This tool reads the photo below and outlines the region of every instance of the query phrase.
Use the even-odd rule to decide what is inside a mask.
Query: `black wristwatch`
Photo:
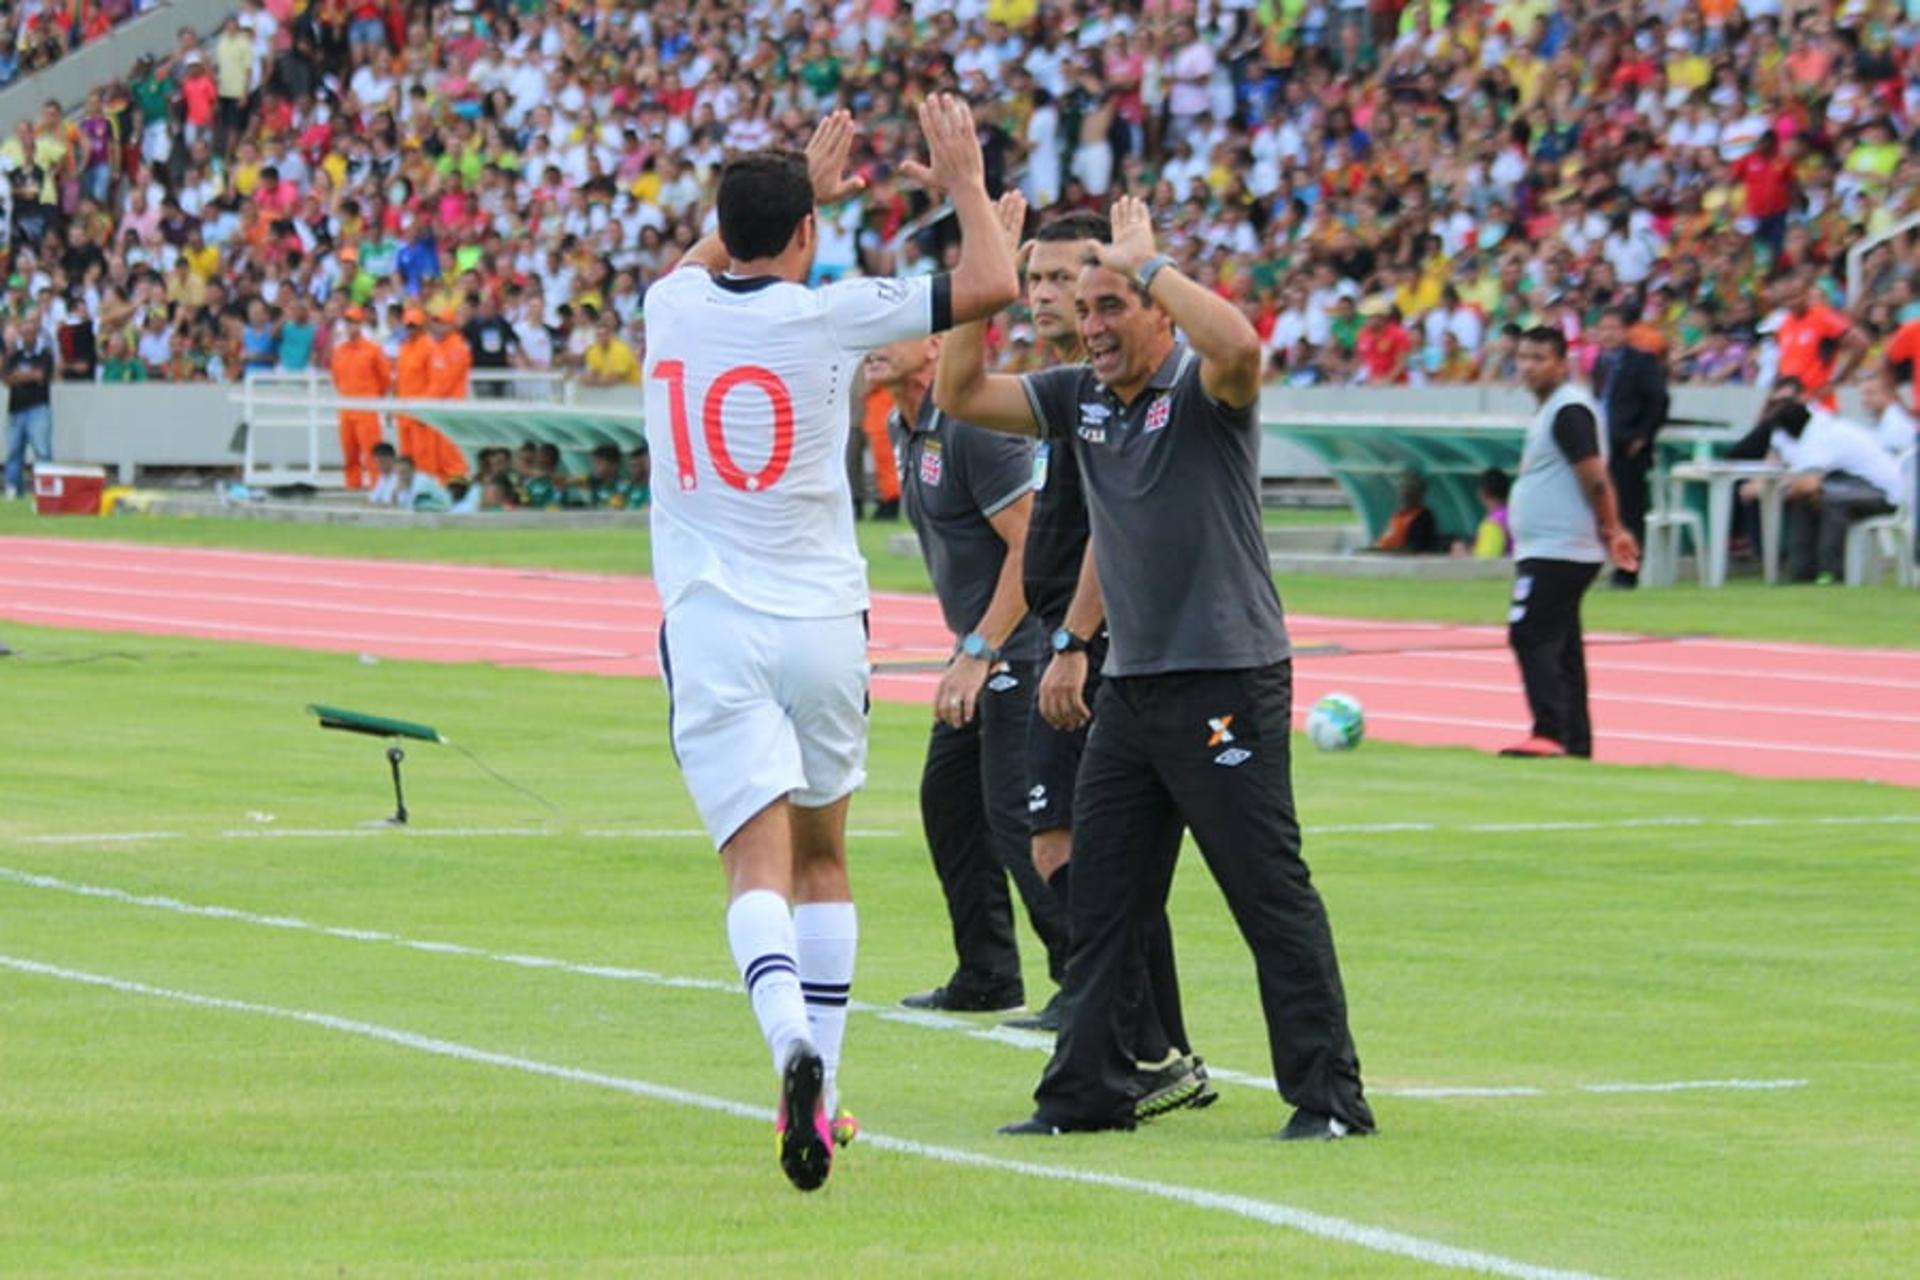
[[[1089,641],[1077,635],[1064,626],[1054,632],[1051,638],[1052,649],[1057,654],[1081,653],[1089,651],[1090,646]]]

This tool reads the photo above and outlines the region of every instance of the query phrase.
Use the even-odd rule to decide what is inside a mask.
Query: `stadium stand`
[[[1182,264],[1246,307],[1269,342],[1273,372],[1295,384],[1476,382],[1507,378],[1516,326],[1553,322],[1591,359],[1584,337],[1602,305],[1624,301],[1644,318],[1635,339],[1667,353],[1677,380],[1741,383],[1766,374],[1778,283],[1810,268],[1877,345],[1920,311],[1920,237],[1897,237],[1867,256],[1857,297],[1842,297],[1842,258],[1850,244],[1899,226],[1915,205],[1916,22],[1893,3],[1643,3],[1603,8],[1535,0],[1100,2],[843,0],[817,4],[413,3],[248,1],[222,33],[131,69],[68,121],[51,111],[0,148],[12,190],[7,313],[58,343],[67,374],[233,382],[249,367],[323,368],[341,315],[358,304],[391,352],[405,305],[508,320],[514,366],[585,373],[603,315],[635,351],[645,288],[700,231],[715,168],[730,150],[800,141],[827,102],[846,102],[861,118],[867,191],[826,219],[818,273],[935,270],[944,232],[894,173],[915,144],[909,108],[930,87],[957,85],[980,103],[994,182],[1020,181],[1038,207],[1102,207],[1121,187],[1147,191]],[[1016,319],[997,334],[999,357],[1015,367],[1032,358],[1031,332]]]
[[[162,6],[158,0],[17,0],[0,6],[0,88],[10,86],[50,66],[75,49],[143,13]]]

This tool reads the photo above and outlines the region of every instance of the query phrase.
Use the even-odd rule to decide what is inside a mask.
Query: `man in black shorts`
[[[957,965],[945,983],[901,1000],[907,1007],[956,1012],[1002,1013],[1022,1007],[1025,994],[1008,883],[1010,876],[1047,951],[1053,979],[1063,978],[1069,943],[1066,910],[1042,882],[1029,861],[1025,785],[1025,746],[1034,687],[1044,653],[1044,634],[1023,598],[1022,561],[1032,503],[1032,445],[939,413],[929,393],[939,338],[921,338],[878,347],[865,360],[865,377],[891,395],[896,409],[890,423],[900,461],[902,495],[955,647],[934,699],[934,718],[921,782],[923,829],[949,913]]]
[[[1053,653],[1041,682],[1028,732],[1028,808],[1034,868],[1064,904],[1070,903],[1072,833],[1075,786],[1107,646],[1104,608],[1089,546],[1088,513],[1073,449],[1042,439],[1035,452],[1035,498],[1025,551],[1026,601],[1042,623]],[[1170,929],[1163,913],[1143,938],[1145,973],[1133,1025],[1133,1051],[1142,1070],[1160,1077],[1135,1111],[1142,1117],[1183,1106],[1204,1107],[1217,1098],[1186,1034]],[[1057,365],[1076,365],[1085,361],[1073,308],[1087,246],[1111,239],[1106,217],[1081,211],[1056,217],[1042,226],[1023,255],[1033,328]],[[1009,1027],[1058,1032],[1065,1013],[1058,995],[1040,1014],[1009,1020]]]
[[[987,375],[976,333],[956,329],[943,353],[934,395],[939,406],[971,421],[1071,445],[1080,463],[1111,644],[1075,802],[1073,928],[1066,1025],[1035,1094],[1036,1113],[1002,1132],[1030,1134],[1131,1127],[1139,1088],[1137,1068],[1124,1042],[1124,1005],[1139,970],[1140,939],[1165,906],[1184,831],[1190,827],[1254,957],[1277,1085],[1294,1109],[1281,1138],[1329,1139],[1372,1132],[1328,918],[1303,860],[1291,786],[1291,650],[1267,561],[1258,501],[1260,339],[1238,308],[1183,275],[1156,248],[1145,204],[1124,196],[1113,208],[1113,243],[1090,250],[1075,306],[1088,363],[1019,377]]]

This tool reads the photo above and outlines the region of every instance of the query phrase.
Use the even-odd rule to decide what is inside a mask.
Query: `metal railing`
[[[1870,252],[1920,226],[1920,213],[1913,213],[1902,219],[1886,231],[1858,242],[1848,250],[1846,257],[1846,304],[1850,307],[1859,307],[1867,300],[1861,296],[1865,259]]]
[[[248,372],[235,398],[241,406],[243,427],[242,480],[247,485],[303,482],[319,487],[336,487],[341,481],[338,473],[322,469],[322,440],[336,431],[341,403],[328,374],[312,369],[304,371],[260,370]],[[479,404],[507,405],[514,402],[571,405],[575,398],[575,382],[563,372],[519,370],[472,370],[469,375],[469,390]],[[380,415],[382,436],[390,443],[399,445],[395,411],[383,406],[370,409]],[[270,444],[283,442],[291,436],[295,458],[282,457]],[[497,388],[500,394],[490,394],[482,388]]]

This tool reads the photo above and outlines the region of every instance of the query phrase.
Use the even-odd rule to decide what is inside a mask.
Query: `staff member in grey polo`
[[[937,691],[921,790],[923,828],[949,911],[958,965],[946,983],[901,1001],[909,1007],[962,1012],[1005,1012],[1023,1007],[1025,995],[1007,880],[1017,885],[1056,982],[1064,976],[1068,938],[1066,913],[1032,866],[1026,812],[1026,733],[1046,637],[1027,608],[1023,587],[1023,553],[1032,507],[1033,455],[1029,443],[956,420],[936,410],[929,392],[940,338],[893,343],[868,355],[866,377],[892,396],[903,505],[919,541],[955,650]]]
[[[1139,988],[1140,938],[1164,909],[1183,834],[1190,829],[1253,954],[1276,1080],[1294,1111],[1280,1137],[1323,1140],[1372,1131],[1328,918],[1302,857],[1290,778],[1291,662],[1281,605],[1268,568],[1258,498],[1260,339],[1240,310],[1177,270],[1156,250],[1148,207],[1125,196],[1112,207],[1112,244],[1090,247],[1074,306],[1088,362],[1020,377],[987,375],[977,325],[949,334],[935,388],[940,407],[975,422],[1070,443],[1080,465],[1111,642],[1080,776],[1074,811],[1072,929],[1066,1021],[1036,1093],[1036,1113],[1001,1132],[1025,1134],[1132,1127],[1140,1080],[1123,1043],[1124,1003]]]
[[[1515,585],[1509,613],[1509,641],[1519,665],[1533,721],[1530,737],[1500,753],[1517,757],[1591,756],[1592,737],[1580,610],[1582,598],[1610,555],[1619,570],[1632,575],[1639,563],[1637,542],[1622,525],[1608,469],[1607,440],[1596,401],[1568,377],[1566,338],[1558,329],[1542,326],[1523,333],[1518,346],[1518,373],[1540,406],[1525,438],[1519,474],[1510,495],[1509,522],[1515,546]]]

